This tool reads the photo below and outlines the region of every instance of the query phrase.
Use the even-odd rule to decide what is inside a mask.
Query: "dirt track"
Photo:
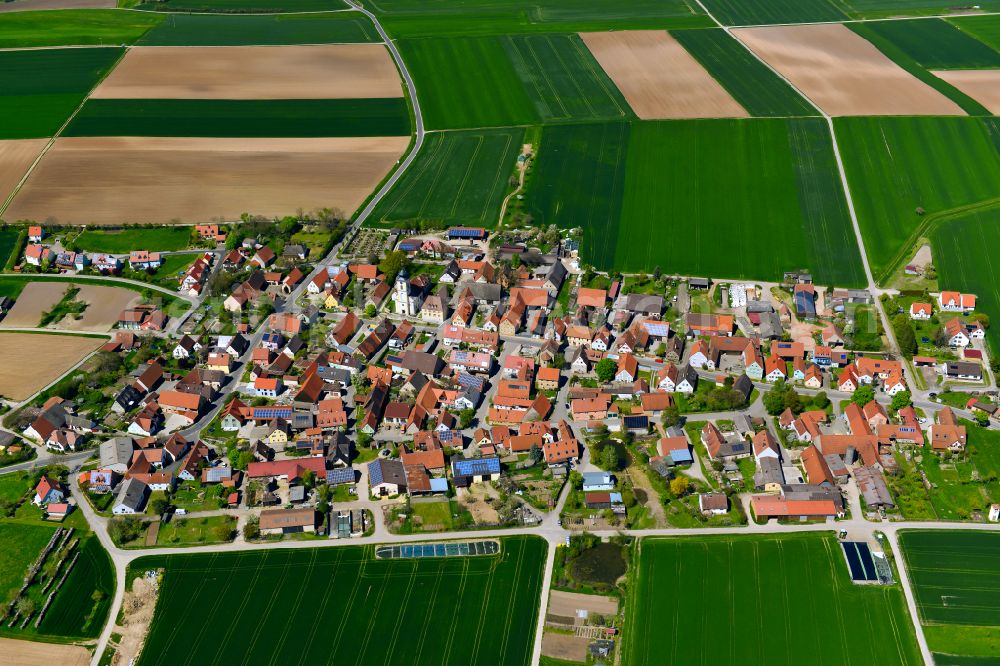
[[[140,296],[135,292],[124,288],[102,286],[85,283],[76,284],[63,282],[38,281],[28,284],[17,299],[14,306],[8,314],[0,323],[0,328],[33,328],[38,326],[42,314],[48,310],[62,298],[68,288],[72,286],[80,288],[75,300],[86,302],[88,306],[78,321],[70,315],[49,327],[56,330],[91,332],[107,332],[117,323],[120,312]]]
[[[372,191],[404,152],[410,137],[274,139],[124,138],[59,138],[8,209],[6,219],[50,219],[66,224],[119,224],[127,222],[173,223],[236,219],[244,212],[269,216],[291,214],[299,209],[338,208],[350,215]]]
[[[0,332],[0,395],[13,400],[24,400],[51,382],[86,355],[105,342],[98,338],[74,336]]]
[[[90,661],[90,653],[84,648],[80,646],[52,644],[0,638],[0,652],[3,656],[2,661],[9,666],[51,666],[55,664],[62,666],[87,666]]]
[[[18,140],[0,141],[0,204],[2,204],[20,181],[33,161],[38,156],[48,139],[30,139],[28,140]]]
[[[385,47],[379,44],[336,44],[312,46],[186,47],[137,47],[130,49],[122,61],[92,94],[92,98],[163,99],[287,99],[386,98],[402,96],[402,85],[397,71]]]
[[[824,24],[733,29],[733,34],[792,83],[831,116],[879,115],[965,115],[959,106],[899,67],[869,42],[841,24]]]
[[[1000,114],[1000,70],[994,69],[984,70],[957,70],[933,71],[934,74],[981,104],[994,114]]]
[[[749,115],[709,73],[666,31],[627,31],[618,32],[581,33],[581,37],[605,71],[618,87],[638,116],[643,119],[668,119],[734,117],[745,117]]]

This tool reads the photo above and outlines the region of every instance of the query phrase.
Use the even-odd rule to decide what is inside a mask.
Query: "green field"
[[[711,30],[695,30],[673,31],[672,36],[707,69],[752,116],[819,116],[819,112],[787,83],[756,58],[745,48],[721,29]]]
[[[577,35],[517,35],[498,37],[461,37],[442,39],[413,39],[400,41],[399,46],[417,86],[422,110],[429,129],[475,128],[592,119],[621,119],[633,117],[629,106]]]
[[[1000,579],[996,571],[996,562],[1000,552],[1000,534],[968,531],[905,531],[900,533],[899,538],[921,620],[929,646],[933,652],[968,657],[1000,657]],[[943,663],[957,663],[948,658]]]
[[[537,537],[503,538],[501,555],[412,560],[375,560],[371,546],[257,551],[141,558],[130,565],[133,573],[163,567],[167,568],[154,622],[139,661],[143,666],[171,663],[178,650],[198,654],[199,664],[238,663],[244,664],[293,663],[390,663],[405,654],[405,664],[467,663],[525,665],[530,663],[546,545]],[[447,616],[447,622],[432,621]]]
[[[74,568],[56,597],[37,631],[41,636],[65,636],[95,638],[100,634],[110,608],[115,589],[115,575],[110,557],[93,534],[82,537],[79,547],[81,555]],[[98,592],[100,598],[94,598]]]
[[[119,48],[73,48],[18,51],[0,51],[0,125],[0,139],[38,138],[52,136],[80,104],[91,89],[125,51]]]
[[[339,0],[165,0],[161,2],[138,3],[135,8],[163,12],[208,12],[231,13],[270,13],[293,12],[319,12],[344,9],[347,4]],[[135,0],[125,0],[126,4],[132,5]]]
[[[989,111],[981,104],[923,67],[918,61],[896,43],[885,37],[875,30],[881,23],[867,22],[847,24],[851,30],[871,43],[886,56],[911,75],[955,102],[967,115],[983,116],[990,115]],[[942,45],[935,43],[932,50],[945,55],[952,46],[952,41],[948,35],[941,35]]]
[[[966,8],[971,5],[957,4],[948,0],[704,0],[705,7],[724,25],[749,25],[818,22],[836,22],[851,18],[882,18],[904,16],[920,16],[946,14],[959,8]],[[997,11],[1000,7],[1000,0],[976,1],[976,5],[986,11]]]
[[[69,45],[117,45],[133,43],[161,21],[161,15],[100,9],[31,11],[0,13],[0,48],[10,48]]]
[[[526,207],[539,225],[555,224],[563,228],[583,227],[583,255],[587,261],[603,267],[611,261],[618,236],[619,219],[625,179],[625,165],[629,142],[630,125],[624,122],[593,125],[554,126],[544,128],[535,166],[525,193]]]
[[[956,26],[962,31],[971,35],[982,42],[990,46],[995,50],[1000,51],[1000,16],[973,16],[953,19],[948,19],[952,24]]]
[[[410,122],[406,99],[400,97],[375,99],[283,100],[216,100],[148,99],[144,100],[92,99],[87,102],[63,133],[67,136],[165,136],[194,137],[270,137],[401,136],[410,134]]]
[[[626,164],[624,193],[615,246],[596,247],[595,266],[648,271],[658,265],[664,270],[677,274],[779,279],[784,271],[807,268],[822,282],[856,285],[863,281],[862,270],[825,124],[819,120],[719,120],[637,123],[632,127]]]
[[[631,0],[627,3],[610,0],[534,0],[528,3],[517,0],[363,0],[363,4],[379,17],[380,21],[391,35],[402,37],[427,36],[459,36],[509,34],[533,32],[570,32],[636,29],[705,27],[713,25],[694,0]]]
[[[646,538],[639,541],[634,576],[630,581],[622,662],[636,666],[670,663],[728,664],[801,664],[806,658],[826,664],[921,664],[921,657],[900,587],[853,585],[841,549],[832,534],[802,534],[777,537]]]
[[[124,254],[136,249],[144,249],[161,252],[183,250],[189,246],[191,238],[191,227],[171,226],[169,227],[132,228],[113,231],[92,229],[83,232],[70,243],[86,252]]]
[[[969,118],[840,118],[835,120],[835,130],[872,269],[877,281],[885,281],[901,263],[911,258],[915,242],[942,221],[1000,205],[1000,131],[994,121]]]
[[[832,21],[840,21],[849,17],[831,0],[702,0],[705,7],[722,25],[748,25]]]
[[[16,228],[0,228],[0,266],[5,266],[11,254],[15,248],[18,239],[20,235],[20,231]],[[1,198],[4,193],[0,193]]]
[[[381,40],[368,18],[357,12],[333,12],[329,13],[292,15],[252,15],[188,14],[156,15],[163,21],[139,40],[138,44],[159,46],[210,45],[267,45],[377,42]]]
[[[988,313],[994,321],[1000,321],[1000,266],[996,261],[995,249],[1000,241],[1000,209],[995,208],[984,212],[973,212],[938,225],[930,235],[935,266],[937,267],[939,284],[946,289],[977,294],[977,310]],[[1000,329],[992,327],[986,331],[993,350],[1000,350]]]
[[[867,28],[895,45],[920,65],[928,69],[964,69],[1000,67],[1000,54],[985,44],[942,19],[920,19],[909,21],[893,21],[873,22],[866,24]]]
[[[454,224],[490,227],[496,225],[502,200],[510,188],[507,182],[514,172],[515,162],[524,138],[524,130],[519,128],[454,131],[427,134],[421,150],[414,163],[386,197],[379,203],[370,219],[373,224],[393,226],[395,222],[410,220],[444,220]]]

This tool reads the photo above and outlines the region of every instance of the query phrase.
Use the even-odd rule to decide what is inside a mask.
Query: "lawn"
[[[136,4],[138,9],[168,12],[174,11],[185,12],[255,13],[310,12],[318,12],[343,9],[347,5],[340,0],[163,0],[165,1]],[[124,0],[124,4],[129,5],[135,4],[133,0]]]
[[[122,277],[137,279],[169,289],[177,289],[179,285],[179,278],[200,255],[192,253],[172,254],[163,257],[161,265],[154,274],[150,275],[143,272],[135,273],[126,268]]]
[[[90,99],[65,131],[66,136],[292,137],[343,136],[401,136],[410,134],[409,113],[406,100],[402,97],[378,99],[281,100],[212,100],[148,99],[144,100]]]
[[[939,280],[942,288],[960,290],[977,295],[977,310],[987,313],[996,321],[1000,321],[1000,266],[996,265],[994,249],[1000,241],[1000,208],[987,211],[976,212],[945,222],[934,229],[930,236]],[[1000,329],[992,326],[987,331],[987,337],[993,350],[1000,350]]]
[[[73,112],[91,89],[124,52],[122,48],[74,48],[16,51],[0,51],[0,119],[0,139],[40,138],[53,135]]]
[[[1000,553],[1000,534],[968,531],[905,531],[900,533],[899,538],[921,620],[931,651],[952,655],[978,657],[1000,657],[1000,579],[996,574],[996,561]]]
[[[805,654],[829,664],[921,664],[921,657],[899,586],[861,586],[851,583],[843,555],[832,534],[803,534],[778,537],[645,538],[639,542],[627,603],[623,662],[636,666],[667,663],[705,663],[801,664]],[[767,618],[767,630],[763,630],[755,618]]]
[[[271,15],[173,14],[167,16],[155,15],[161,22],[139,40],[138,45],[165,46],[195,46],[266,45],[380,42],[375,28],[364,15],[356,12],[338,12],[325,14]]]
[[[22,525],[7,523],[0,523],[0,543],[4,544],[0,551],[0,602],[6,603],[20,587],[29,566],[34,562],[51,537],[53,529],[40,526]]]
[[[117,11],[109,9],[68,9],[62,10],[11,12],[0,13],[0,48],[14,48],[71,45],[116,45],[133,43],[162,20],[159,15]]]
[[[510,36],[406,39],[399,46],[416,83],[422,111],[429,129],[474,128],[601,119],[621,119],[634,117],[627,103],[577,35],[516,35]]]
[[[961,217],[976,211],[1000,206],[1000,130],[994,121],[974,118],[840,118],[835,120],[835,129],[868,255],[876,280],[885,281],[897,266],[911,258],[917,240],[942,221]],[[949,270],[945,262],[934,261],[945,271]],[[938,276],[943,287],[949,283]]]
[[[534,32],[574,32],[608,30],[704,27],[714,25],[694,0],[631,0],[625,3],[608,0],[533,0],[529,2],[518,0],[363,0],[363,4],[379,16],[380,21],[391,35],[402,37],[426,36],[515,34]]]
[[[942,19],[921,19],[910,21],[894,21],[872,22],[865,25],[869,30],[892,43],[921,66],[930,69],[967,69],[1000,67],[1000,54],[965,31]],[[964,21],[961,25],[964,30],[967,26]]]
[[[156,615],[171,622],[154,622],[139,661],[142,666],[170,664],[179,650],[199,654],[199,664],[267,664],[279,660],[288,663],[387,663],[405,653],[406,664],[474,663],[478,665],[522,665],[530,662],[546,547],[545,542],[534,536],[503,538],[501,555],[376,561],[371,547],[351,547],[273,550],[142,558],[131,565],[132,574],[164,566],[166,572]],[[268,631],[247,631],[248,626],[267,627]],[[438,617],[448,617],[445,623],[428,621]]]
[[[224,543],[232,541],[236,526],[236,516],[221,515],[217,516],[184,518],[176,517],[161,526],[157,535],[157,546],[179,546],[200,545],[216,543]]]
[[[176,251],[185,249],[189,246],[191,238],[191,228],[178,226],[170,227],[128,228],[120,230],[85,230],[71,242],[83,251],[88,252],[118,254],[125,254],[137,249],[143,249],[160,252]]]
[[[410,511],[413,518],[420,517],[420,525],[416,527],[418,531],[442,531],[450,529],[452,524],[451,506],[449,501],[435,501],[433,502],[411,502]]]
[[[394,226],[401,221],[431,220],[471,226],[493,227],[497,222],[502,200],[511,189],[508,182],[515,171],[516,158],[524,138],[524,130],[519,128],[485,130],[453,131],[428,134],[414,163],[377,207],[370,219],[375,225]]]
[[[753,116],[818,116],[819,112],[803,97],[738,42],[720,29],[710,30],[695,30],[673,31],[672,36],[709,71],[712,76]]]
[[[788,270],[808,269],[819,282],[855,286],[865,281],[825,123],[817,119],[760,119],[752,120],[715,120],[638,123],[633,125],[629,141],[623,201],[616,233],[596,233],[593,255],[584,254],[599,268],[649,272],[656,266],[671,273],[777,280]]]

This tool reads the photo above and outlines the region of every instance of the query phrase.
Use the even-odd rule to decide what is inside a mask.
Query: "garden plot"
[[[10,400],[24,400],[56,379],[85,356],[102,344],[104,340],[92,337],[5,332],[0,332],[0,395]]]
[[[732,30],[733,34],[826,112],[832,116],[895,115],[966,115],[958,105],[901,68],[870,43],[841,24],[825,24],[745,28]]]
[[[748,113],[730,95],[671,35],[663,31],[616,32],[586,33],[581,35],[589,49],[626,98],[636,115],[643,119],[702,118],[725,117],[748,117]]]
[[[137,47],[130,49],[124,59],[90,96],[96,99],[207,99],[230,100],[402,98],[402,88],[396,68],[385,47],[379,44],[334,44],[302,46],[170,47]]]
[[[123,137],[119,138],[67,138],[58,140],[7,210],[8,219],[54,219],[63,224],[101,224],[118,225],[128,222],[177,223],[237,218],[244,213],[272,216],[288,215],[299,209],[337,208],[349,216],[375,188],[405,150],[410,137],[267,138],[245,139]]]

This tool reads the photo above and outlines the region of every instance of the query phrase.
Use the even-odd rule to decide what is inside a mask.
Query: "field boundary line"
[[[21,190],[37,166],[41,162],[60,136],[79,113],[90,98],[93,93],[117,67],[128,53],[129,47],[125,45],[122,49],[121,56],[109,66],[103,74],[86,93],[80,103],[52,136],[48,138],[48,141],[34,161],[29,166],[26,172],[9,195],[0,206],[0,219]]]
[[[117,7],[113,8],[108,8],[118,11],[125,11],[163,16],[178,15],[242,17],[249,16],[274,16],[297,15],[309,15],[353,12],[358,10],[352,6],[349,6],[341,9],[315,10],[280,12],[244,12],[240,13],[222,12],[172,11],[162,11],[145,9],[141,9],[136,7],[122,8]]]

